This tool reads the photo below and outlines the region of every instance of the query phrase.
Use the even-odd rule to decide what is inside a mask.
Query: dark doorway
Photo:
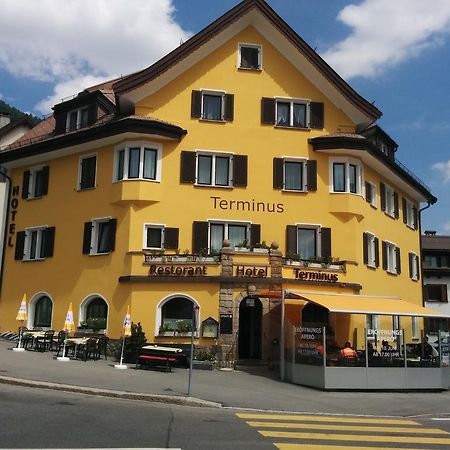
[[[257,298],[246,297],[241,302],[239,308],[239,359],[261,359],[262,311],[262,302]]]
[[[325,308],[319,305],[310,302],[303,308],[302,313],[302,326],[317,327],[321,327],[325,326],[329,329],[329,311]]]

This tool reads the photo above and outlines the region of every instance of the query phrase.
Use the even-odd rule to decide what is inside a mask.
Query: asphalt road
[[[165,448],[189,450],[198,449],[241,449],[320,450],[405,448],[412,449],[450,449],[450,417],[395,417],[353,416],[345,414],[324,415],[302,414],[288,414],[221,408],[196,408],[77,394],[0,384],[0,449],[93,448],[99,449],[114,448]]]

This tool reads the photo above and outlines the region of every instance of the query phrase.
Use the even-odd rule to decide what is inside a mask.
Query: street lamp
[[[197,322],[196,317],[198,313],[199,307],[197,304],[193,303],[192,318],[191,336],[190,355],[189,369],[188,386],[188,390],[187,395],[190,396],[191,388],[191,384],[192,372],[193,364],[194,342],[194,337],[196,329],[196,324]]]

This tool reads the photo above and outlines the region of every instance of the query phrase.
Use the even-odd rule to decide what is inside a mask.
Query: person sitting
[[[339,355],[341,360],[345,363],[353,363],[357,360],[358,356],[356,351],[352,348],[351,344],[348,340],[344,345],[344,348],[341,350]]]

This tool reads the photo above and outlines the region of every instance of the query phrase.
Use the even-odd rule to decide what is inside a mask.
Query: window
[[[26,199],[30,199],[39,198],[47,194],[48,192],[49,170],[49,166],[36,167],[24,172],[23,179],[22,198]]]
[[[385,183],[380,183],[381,208],[386,214],[392,217],[397,218],[399,217],[398,204],[398,194],[390,186],[383,184]]]
[[[89,122],[89,107],[83,107],[68,112],[67,115],[66,127],[66,131],[73,131],[88,126]]]
[[[313,191],[317,190],[317,162],[314,160],[308,160],[300,158],[287,158],[274,158],[273,163],[273,185],[274,189],[282,189],[288,191],[299,191],[303,192],[308,191]]]
[[[324,104],[319,102],[312,102],[306,99],[281,98],[267,98],[263,97],[261,104],[261,122],[274,125],[280,127],[300,128],[301,129],[318,128],[320,129],[324,127]]]
[[[403,198],[402,200],[403,218],[403,222],[409,227],[413,229],[417,229],[418,224],[417,223],[417,209],[415,205],[410,201],[407,199]]]
[[[193,324],[195,331],[198,319],[196,316],[197,305],[191,299],[183,297],[173,297],[162,303],[158,311],[159,321],[159,324],[158,334],[168,331],[191,332]]]
[[[224,238],[229,240],[232,248],[240,245],[249,246],[249,238],[250,224],[246,223],[234,223],[220,222],[216,223],[212,222],[209,225],[209,252],[217,252],[221,250]]]
[[[361,162],[347,159],[342,159],[336,160],[334,159],[330,161],[331,185],[331,192],[345,192],[353,194],[361,194],[362,167]]]
[[[51,328],[52,312],[53,304],[51,300],[48,296],[42,296],[35,302],[34,307],[34,312],[33,327]]]
[[[94,295],[89,297],[83,301],[80,307],[80,322],[85,322],[85,326],[88,328],[94,329],[95,331],[100,330],[104,330],[107,328],[108,312],[108,305],[106,301],[102,298]]]
[[[367,232],[363,234],[363,257],[364,263],[370,267],[375,268],[379,266],[379,243],[378,239],[371,233]]]
[[[178,249],[179,233],[179,228],[168,228],[163,225],[153,224],[144,224],[144,243],[143,247],[146,249]]]
[[[191,117],[212,121],[233,121],[234,117],[234,95],[222,91],[210,90],[192,90],[191,109]]]
[[[201,151],[194,152],[182,151],[181,154],[180,179],[182,183],[190,183],[199,186],[234,187],[247,185],[247,155],[233,155],[229,153],[225,153]]]
[[[251,44],[242,43],[239,44],[238,59],[238,67],[242,69],[250,69],[257,70],[261,69],[262,65],[262,49],[260,45],[255,44]]]
[[[419,259],[418,255],[412,252],[409,252],[409,274],[411,279],[417,281],[419,280],[420,276],[420,270]]]
[[[400,249],[390,242],[384,241],[382,242],[383,256],[383,269],[389,273],[397,275],[401,273]]]
[[[424,296],[426,301],[435,302],[448,302],[448,293],[446,284],[424,284]]]
[[[162,148],[161,144],[142,142],[131,142],[117,148],[116,152],[115,169],[114,181],[137,179],[152,181],[160,181],[161,171]]]
[[[314,260],[331,257],[331,229],[323,227],[319,225],[303,224],[297,225],[288,225],[286,229],[287,237],[286,236],[287,248],[286,254],[291,255],[298,255],[299,258],[303,260]]]
[[[365,186],[365,191],[366,201],[372,206],[376,208],[376,185],[368,181],[366,181]]]
[[[117,220],[110,218],[102,218],[100,219],[95,219],[91,222],[87,222],[84,227],[83,250],[83,254],[103,254],[111,252],[115,249],[115,237]]]
[[[96,155],[89,155],[80,157],[79,167],[79,171],[78,190],[81,190],[95,188],[96,182],[96,165],[97,159]]]
[[[17,233],[15,252],[15,260],[41,260],[47,257],[53,256],[53,252],[55,232],[55,227],[40,226],[42,227],[38,227],[28,228],[23,231]]]

